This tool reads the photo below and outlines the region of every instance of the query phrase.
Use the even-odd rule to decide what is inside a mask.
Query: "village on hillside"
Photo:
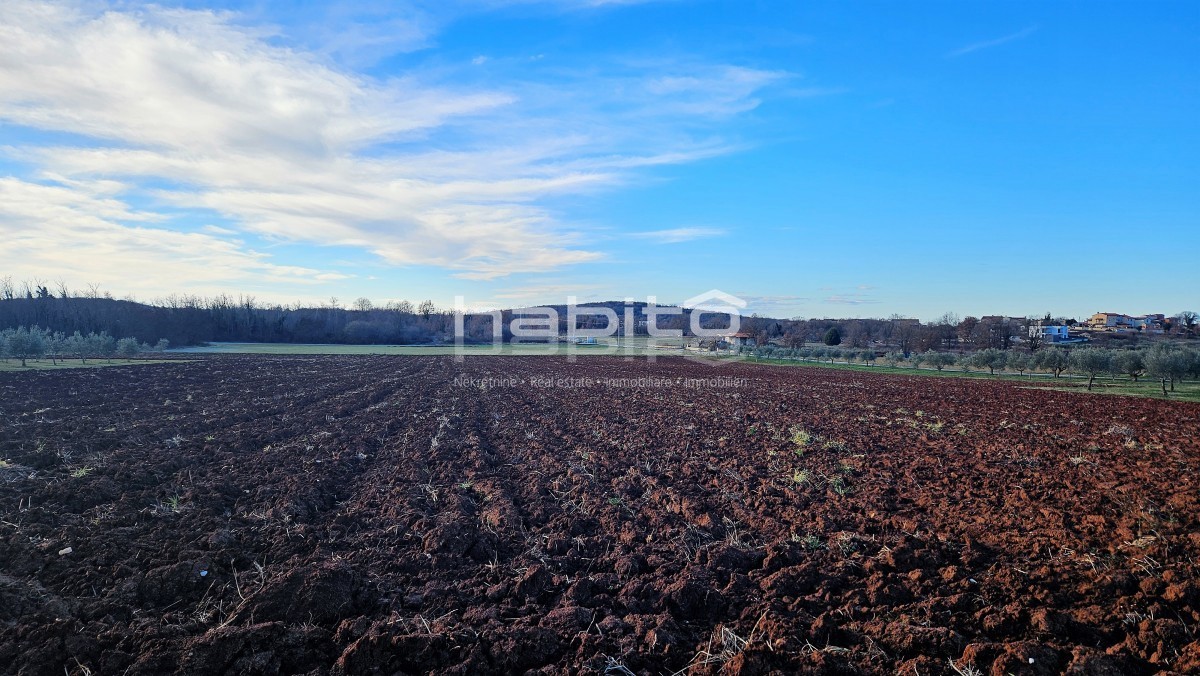
[[[1162,336],[1194,337],[1198,318],[1194,312],[1182,312],[1173,316],[1157,313],[1134,315],[1115,312],[1097,312],[1084,321],[1065,317],[1053,318],[1048,314],[1041,318],[990,315],[961,318],[948,315],[931,322],[922,322],[916,318],[856,319],[763,320],[757,317],[744,318],[740,327],[717,341],[708,341],[714,349],[735,349],[768,346],[798,347],[804,343],[849,344],[855,347],[898,348],[903,352],[937,349],[1008,348],[1023,345],[1033,350],[1043,345],[1065,345],[1089,343],[1131,343],[1140,339]],[[836,342],[826,342],[832,329],[836,335]],[[698,347],[708,347],[702,340]]]

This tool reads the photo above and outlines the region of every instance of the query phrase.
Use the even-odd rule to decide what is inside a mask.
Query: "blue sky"
[[[49,3],[13,0],[0,6],[0,274],[87,285],[146,300],[172,293],[250,293],[265,301],[432,299],[447,307],[458,294],[477,307],[649,296],[675,303],[713,288],[738,295],[763,315],[808,317],[967,314],[1087,314],[1100,310],[1171,313],[1198,306],[1200,221],[1200,7],[1192,3],[834,3],[596,0],[479,0],[468,2]]]

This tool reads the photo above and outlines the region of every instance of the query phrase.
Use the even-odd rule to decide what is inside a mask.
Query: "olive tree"
[[[955,365],[958,361],[957,357],[953,353],[932,351],[927,351],[924,356],[923,361],[934,367],[936,370],[941,371],[946,367]]]
[[[141,346],[135,338],[126,337],[117,341],[115,350],[118,355],[126,359],[129,359],[138,355],[141,350]]]
[[[98,334],[92,333],[87,336],[88,352],[104,358],[111,362],[112,357],[116,351],[116,340],[105,332]]]
[[[1200,352],[1193,350],[1186,350],[1187,376],[1193,379],[1200,379]]]
[[[37,359],[44,355],[47,349],[45,339],[41,330],[36,326],[31,329],[21,326],[8,332],[5,336],[5,354],[20,360],[21,366],[25,367],[28,359]]]
[[[88,340],[77,330],[72,335],[65,338],[64,343],[64,354],[70,354],[80,359],[81,363],[86,364],[86,359],[90,345]]]
[[[1021,352],[1014,352],[1006,356],[1007,360],[1006,367],[1011,370],[1023,375],[1029,370],[1031,360],[1029,355]]]
[[[1039,350],[1036,355],[1034,362],[1037,368],[1052,372],[1054,377],[1057,378],[1070,367],[1070,362],[1069,353],[1065,350],[1054,348]]]
[[[1188,373],[1190,366],[1189,354],[1172,343],[1163,342],[1155,345],[1147,351],[1144,358],[1147,373],[1156,378],[1160,379],[1164,396],[1167,396],[1167,386],[1169,381],[1171,391],[1175,391],[1175,381],[1182,378]]]
[[[57,365],[57,359],[63,356],[66,345],[66,336],[61,332],[54,332],[46,331],[44,337],[46,344],[46,352],[51,358],[53,364]]]
[[[1107,350],[1096,348],[1075,350],[1070,356],[1069,361],[1072,370],[1088,377],[1087,390],[1091,390],[1097,375],[1108,372],[1111,368],[1112,360],[1112,354]]]
[[[1146,368],[1144,360],[1140,351],[1136,350],[1125,350],[1116,353],[1113,357],[1112,362],[1112,366],[1113,372],[1128,376],[1136,383],[1139,377],[1145,374]]]
[[[968,359],[964,360],[964,364],[981,368],[988,368],[990,374],[994,376],[997,369],[1003,370],[1007,364],[1008,358],[1008,354],[1003,350],[991,348],[978,351],[972,355]]]

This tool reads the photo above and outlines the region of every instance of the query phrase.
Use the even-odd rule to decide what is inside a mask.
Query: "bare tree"
[[[1046,318],[1042,320],[1032,318],[1028,318],[1025,323],[1025,327],[1026,339],[1030,352],[1036,352],[1043,344],[1045,337],[1043,329],[1044,323],[1049,320],[1049,314],[1047,313]]]
[[[412,303],[406,300],[401,300],[399,301],[394,301],[388,302],[385,306],[387,310],[407,314],[414,314],[414,307]]]
[[[937,337],[942,347],[949,349],[955,346],[958,340],[958,327],[961,322],[958,315],[952,312],[947,312],[934,322]]]
[[[914,326],[912,321],[893,314],[892,322],[891,337],[897,346],[903,354],[907,355],[913,351],[915,341],[918,327]]]
[[[1200,317],[1196,311],[1185,310],[1178,313],[1175,317],[1177,323],[1186,329],[1189,333],[1194,332],[1197,324],[1197,321]]]
[[[981,321],[977,318],[972,316],[968,316],[961,321],[956,328],[956,334],[959,341],[963,343],[973,343],[976,337],[976,328]]]

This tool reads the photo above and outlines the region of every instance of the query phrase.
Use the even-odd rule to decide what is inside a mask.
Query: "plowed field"
[[[0,672],[29,674],[538,673],[951,673],[950,662],[990,673],[1200,673],[1200,405],[1025,389],[1008,382],[877,375],[806,367],[708,366],[681,360],[510,358],[217,356],[180,364],[3,375],[0,387]],[[693,388],[687,378],[743,378]]]

